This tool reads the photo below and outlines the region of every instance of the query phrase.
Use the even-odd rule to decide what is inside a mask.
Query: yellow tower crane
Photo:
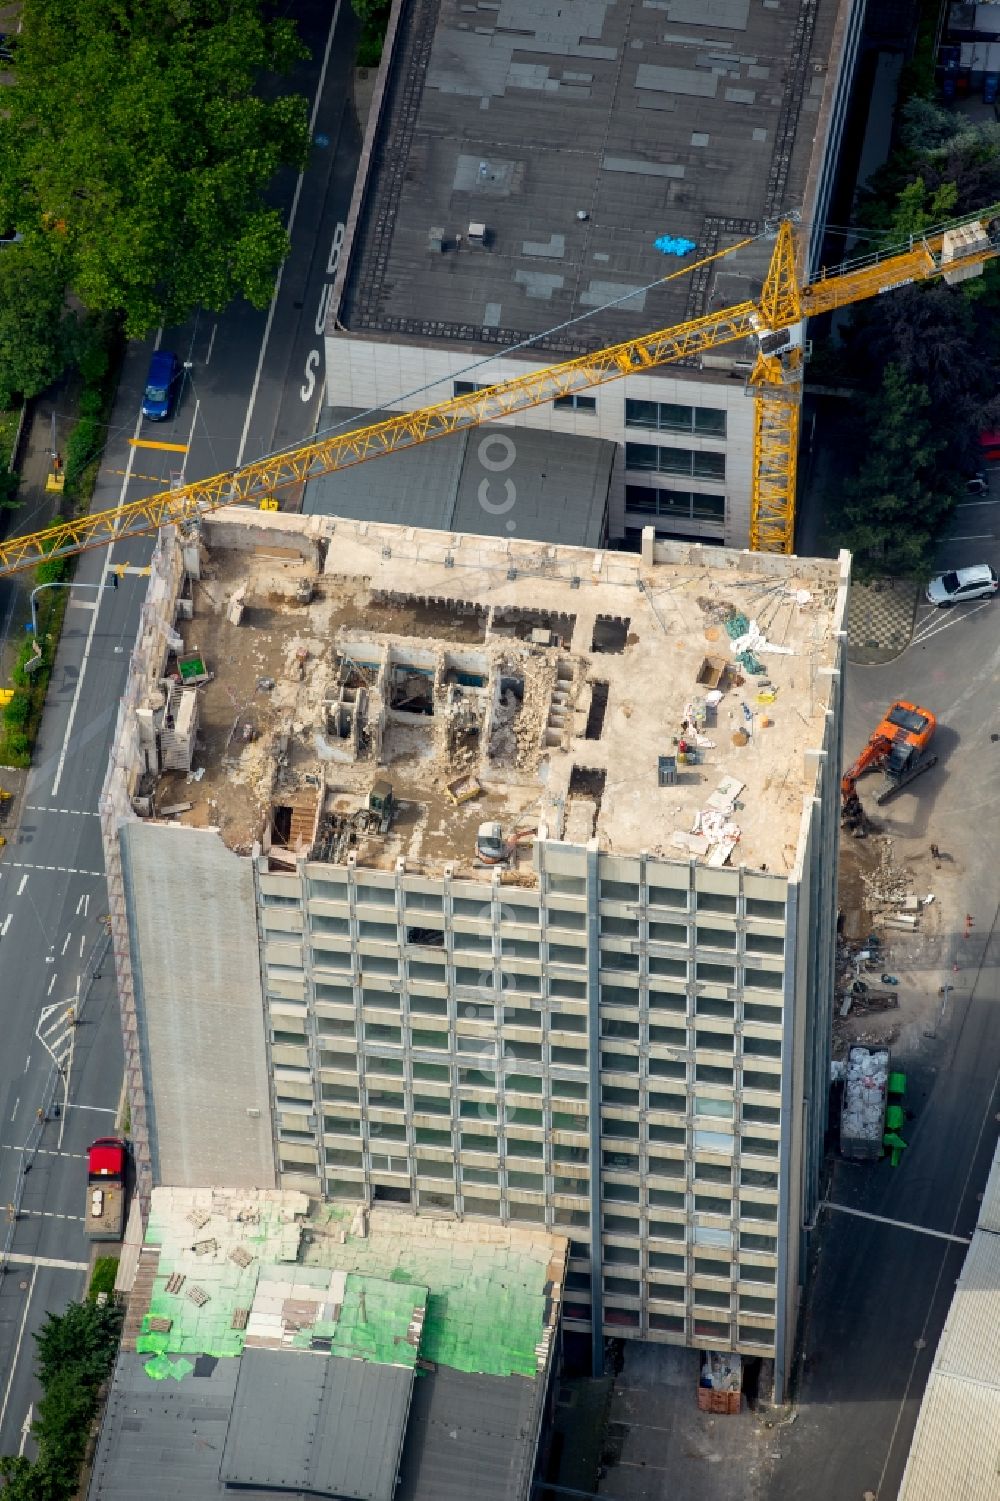
[[[750,382],[755,394],[751,548],[768,552],[792,552],[794,537],[795,488],[803,359],[800,331],[805,320],[909,284],[941,278],[950,285],[981,273],[985,263],[1000,255],[1000,205],[940,226],[905,245],[849,263],[802,287],[794,227],[787,218],[777,225],[774,251],[760,296],[686,322],[415,411],[409,411],[355,431],[323,437],[231,471],[104,511],[60,522],[46,530],[10,539],[0,545],[0,576],[32,567],[48,558],[78,553],[173,523],[182,524],[230,503],[260,504],[281,489],[387,454],[505,417],[640,372],[651,370],[741,339],[752,339],[757,351]],[[686,275],[753,242],[746,238],[663,279]]]

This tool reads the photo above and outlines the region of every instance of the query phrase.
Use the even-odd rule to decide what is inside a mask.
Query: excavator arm
[[[30,568],[47,559],[75,554],[172,523],[184,524],[229,503],[258,503],[278,490],[396,451],[486,423],[633,374],[690,358],[715,347],[753,337],[760,353],[752,381],[759,391],[755,436],[751,539],[758,550],[790,552],[794,535],[795,472],[801,380],[801,350],[786,339],[784,351],[773,352],[774,335],[796,327],[804,317],[815,316],[905,284],[941,277],[950,282],[980,273],[985,262],[1000,255],[1000,233],[994,220],[999,206],[951,223],[902,249],[865,258],[800,289],[796,281],[794,235],[787,219],[779,226],[774,255],[759,302],[746,301],[648,335],[416,411],[406,412],[356,431],[323,437],[241,468],[95,514],[59,522],[45,530],[0,543],[0,576]],[[746,239],[664,277],[664,281],[690,274],[752,242]]]
[[[883,735],[875,734],[869,740],[860,754],[844,774],[841,783],[841,792],[845,803],[851,800],[856,794],[857,780],[873,767],[881,764],[891,747],[891,742]]]

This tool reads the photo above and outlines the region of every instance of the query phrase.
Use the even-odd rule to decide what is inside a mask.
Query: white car
[[[927,587],[926,598],[933,605],[943,607],[993,596],[1000,590],[1000,581],[995,570],[990,565],[980,564],[944,573],[932,578]]]

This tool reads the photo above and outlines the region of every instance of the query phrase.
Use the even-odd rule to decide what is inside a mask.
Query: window
[[[626,443],[626,469],[674,474],[711,479],[724,480],[726,476],[726,459],[724,453],[704,452],[682,448],[664,447],[648,444]]]
[[[485,384],[468,381],[457,380],[453,382],[453,397],[459,397],[489,388]]]
[[[626,485],[626,508],[628,512],[662,517],[677,520],[698,520],[724,522],[726,510],[726,496],[718,494],[703,494],[696,492],[659,488],[654,486]]]
[[[553,407],[559,409],[570,409],[580,411],[595,412],[597,403],[594,397],[584,395],[570,394],[553,399]]]
[[[721,409],[630,399],[625,399],[625,425],[661,431],[696,433],[701,435],[724,438],[726,434],[726,412]]]

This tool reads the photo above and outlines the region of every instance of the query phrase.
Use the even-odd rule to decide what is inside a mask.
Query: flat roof
[[[837,78],[844,0],[819,0],[792,15],[774,0],[647,0],[643,6],[612,0],[412,0],[394,37],[377,128],[370,126],[338,286],[328,311],[327,332],[433,345],[445,340],[489,349],[558,328],[536,347],[556,354],[573,355],[679,322],[757,293],[771,248],[762,242],[719,271],[644,291],[682,262],[654,247],[661,236],[690,240],[702,256],[761,231],[766,220],[796,209],[809,218],[815,155],[826,149],[819,116]],[[559,325],[631,293],[630,300],[568,329]]]
[[[657,542],[652,563],[633,555],[230,508],[202,526],[202,574],[178,623],[181,656],[197,650],[209,679],[198,689],[198,740],[193,769],[160,773],[153,805],[179,825],[218,828],[229,847],[245,854],[262,847],[273,863],[346,858],[391,869],[401,856],[426,874],[450,865],[477,878],[477,827],[496,820],[513,846],[509,869],[531,884],[534,838],[585,844],[594,836],[607,852],[744,864],[779,876],[793,870],[805,797],[812,797],[817,769],[806,753],[822,746],[847,584],[840,563]],[[396,804],[387,832],[368,808],[376,783],[389,782]]]
[[[307,482],[302,509],[307,513],[504,537],[512,534],[535,541],[597,547],[605,541],[610,485],[617,446],[608,440],[519,428],[515,440],[507,429],[487,425],[384,456],[377,465],[356,465]],[[353,428],[375,422],[384,414],[363,414],[356,408],[331,408],[326,413],[325,426]]]

